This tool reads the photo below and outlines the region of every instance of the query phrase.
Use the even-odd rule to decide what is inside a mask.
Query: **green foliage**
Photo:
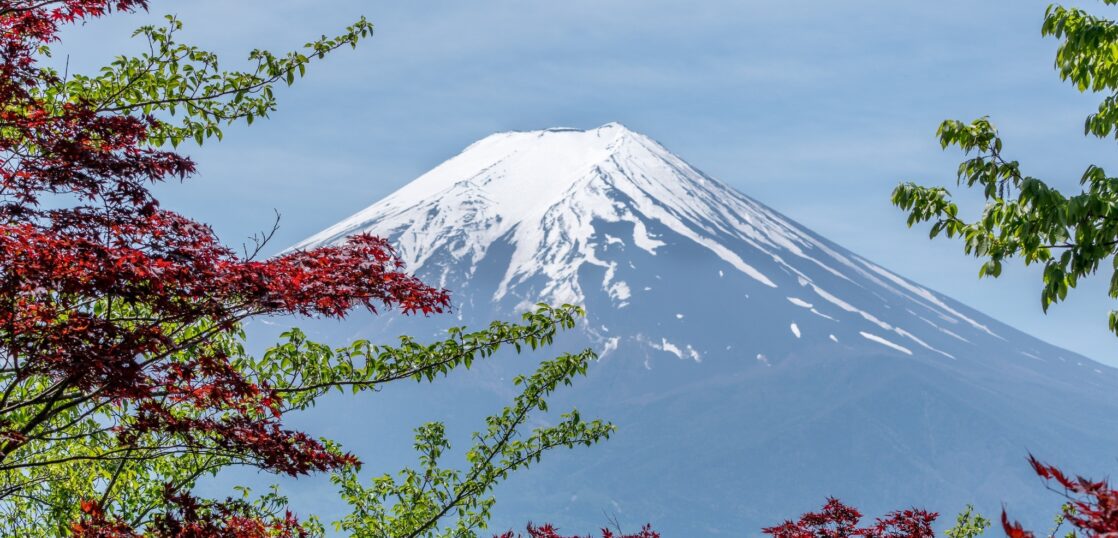
[[[108,513],[135,528],[142,528],[165,507],[164,490],[190,491],[202,477],[215,475],[224,467],[253,463],[237,454],[225,451],[215,439],[194,439],[191,443],[178,436],[152,433],[140,436],[128,443],[122,443],[117,431],[131,416],[125,403],[107,403],[85,411],[75,407],[51,420],[45,427],[54,432],[51,436],[33,441],[8,457],[0,473],[0,490],[6,493],[0,502],[0,536],[70,536],[69,524],[77,520],[82,501],[95,500],[106,507]],[[219,331],[209,324],[173,327],[179,341],[197,341],[196,345],[184,347],[172,356],[172,361],[183,362],[191,354],[219,349],[232,356],[244,356],[244,334],[238,326]],[[274,490],[255,496],[246,488],[236,488],[242,493],[238,503],[263,517],[282,515],[287,505],[287,499]],[[138,308],[100,303],[93,308],[114,318],[145,319],[145,312]],[[21,392],[34,392],[38,386],[51,383],[50,379],[37,375],[28,383],[12,384],[10,396],[18,398]],[[181,405],[176,411],[182,416],[199,416],[199,409]],[[303,521],[310,530],[323,528],[313,517]],[[0,371],[0,381],[15,373]]]
[[[333,477],[343,499],[353,510],[336,525],[355,536],[469,536],[472,529],[484,528],[494,499],[487,493],[509,473],[528,466],[552,448],[588,445],[607,438],[613,427],[600,421],[583,421],[576,410],[563,415],[557,425],[526,432],[524,427],[532,413],[547,410],[546,396],[584,373],[595,355],[587,350],[542,362],[535,374],[513,380],[521,391],[510,406],[489,418],[467,453],[466,471],[440,468],[440,456],[450,447],[441,424],[426,424],[416,431],[421,471],[403,470],[398,481],[385,474],[367,488],[359,484],[358,468],[347,469]],[[241,455],[224,451],[217,439],[185,446],[182,439],[166,435],[146,435],[123,447],[113,432],[126,410],[109,405],[87,415],[71,414],[59,418],[59,437],[28,447],[14,470],[0,473],[0,488],[17,492],[0,501],[0,535],[65,536],[83,500],[98,499],[109,515],[140,529],[165,507],[164,487],[190,491],[201,478],[216,476],[223,468],[254,463]],[[523,315],[520,323],[493,322],[484,330],[449,329],[446,339],[425,345],[403,336],[398,346],[374,345],[362,340],[338,348],[311,341],[298,329],[284,333],[282,341],[257,358],[245,352],[241,328],[216,332],[209,326],[178,327],[174,332],[187,341],[210,333],[204,345],[222,349],[246,378],[273,389],[282,400],[282,412],[308,408],[329,392],[371,393],[387,382],[409,380],[431,383],[456,368],[466,368],[506,347],[521,353],[551,344],[558,331],[573,328],[583,312],[578,306],[541,306]],[[287,509],[286,498],[274,489],[257,496],[245,488],[237,488],[247,505],[263,516],[279,516]],[[322,531],[322,525],[312,517],[303,519],[310,531]],[[340,446],[325,440],[329,449],[341,453]],[[179,352],[184,356],[195,351],[188,347]],[[196,409],[182,408],[181,414],[195,413]]]
[[[221,127],[242,119],[250,125],[255,119],[265,118],[277,108],[273,89],[277,83],[290,85],[305,74],[308,65],[343,47],[356,47],[359,41],[373,34],[373,25],[363,17],[336,36],[323,36],[307,43],[300,50],[279,54],[257,49],[248,54],[249,69],[242,71],[223,71],[217,54],[174,40],[184,25],[175,16],[167,16],[165,26],[143,26],[133,34],[146,41],[148,51],[134,57],[120,56],[95,75],[73,75],[57,84],[42,89],[44,96],[59,104],[79,100],[94,103],[101,112],[140,113],[158,118],[162,121],[150,131],[149,139],[155,146],[168,142],[176,146],[183,141],[192,139],[199,144],[211,137],[222,138]]]
[[[1052,5],[1047,10],[1042,28],[1042,34],[1063,40],[1057,52],[1055,64],[1063,80],[1072,82],[1080,92],[1090,91],[1095,92],[1112,91],[1099,106],[1098,112],[1089,116],[1085,123],[1085,133],[1101,137],[1118,136],[1118,93],[1113,92],[1118,84],[1118,55],[1114,54],[1113,47],[1118,41],[1118,26],[1114,21],[1090,15],[1083,10]],[[1114,5],[1116,0],[1103,0],[1105,4]]]
[[[330,391],[362,391],[387,382],[407,379],[432,381],[458,367],[469,368],[476,359],[489,357],[504,346],[511,346],[518,352],[551,344],[557,331],[574,328],[577,319],[584,314],[581,308],[569,305],[556,307],[540,304],[534,312],[524,313],[521,323],[493,322],[484,330],[469,332],[460,327],[448,329],[448,339],[425,346],[406,336],[402,336],[398,346],[375,345],[360,339],[347,346],[335,348],[309,341],[298,328],[283,334],[286,342],[269,349],[260,359],[244,356],[237,357],[236,365],[252,373],[252,379],[273,385],[289,406],[301,409],[313,404],[314,399]]]
[[[899,185],[893,192],[892,203],[908,212],[908,226],[923,222],[931,222],[930,237],[944,235],[962,240],[965,252],[983,260],[979,276],[999,277],[1005,260],[1017,257],[1027,265],[1036,263],[1044,265],[1041,305],[1045,312],[1051,304],[1064,300],[1068,291],[1110,259],[1110,297],[1118,298],[1118,210],[1118,180],[1096,164],[1087,166],[1080,179],[1081,192],[1066,196],[1040,179],[1026,175],[1017,161],[1005,158],[999,132],[986,117],[967,123],[955,120],[944,121],[937,131],[942,147],[959,147],[969,158],[959,165],[955,184],[980,190],[987,202],[983,211],[975,220],[963,219],[947,188],[921,186],[910,182]],[[1118,25],[1080,10],[1051,5],[1046,14],[1042,33],[1062,39],[1055,63],[1062,77],[1076,85],[1080,91],[1114,91],[1086,121],[1086,133],[1100,137],[1118,134],[1118,54]],[[1118,312],[1110,312],[1110,329],[1118,334]],[[1118,0],[1104,0],[1106,4],[1116,4]]]
[[[561,384],[569,385],[574,376],[584,374],[588,364],[595,356],[590,350],[543,362],[533,375],[517,377],[514,383],[523,388],[513,405],[486,419],[487,430],[474,434],[474,444],[466,453],[466,467],[464,471],[440,467],[440,457],[450,448],[441,423],[429,423],[416,430],[416,449],[419,454],[420,469],[405,469],[395,478],[387,474],[374,478],[370,487],[362,486],[355,469],[344,470],[332,478],[341,488],[343,498],[352,505],[354,511],[336,524],[337,529],[357,538],[474,537],[477,530],[485,528],[495,499],[487,495],[495,485],[514,471],[539,461],[544,452],[559,447],[589,446],[608,437],[614,426],[596,420],[585,423],[576,410],[562,415],[559,424],[536,429],[522,439],[518,434],[534,411],[547,411],[546,397]],[[452,524],[439,524],[449,514],[456,518]]]
[[[991,522],[980,514],[975,513],[972,505],[967,505],[966,509],[961,513],[957,515],[956,524],[943,533],[949,538],[975,538],[983,534],[987,528],[991,525]]]
[[[1059,536],[1059,532],[1062,527],[1067,521],[1069,516],[1074,516],[1076,512],[1075,505],[1071,502],[1067,502],[1062,505],[1060,514],[1054,517],[1054,526],[1047,536],[1054,538]],[[1064,534],[1064,538],[1076,538],[1077,534],[1075,530],[1069,530]]]

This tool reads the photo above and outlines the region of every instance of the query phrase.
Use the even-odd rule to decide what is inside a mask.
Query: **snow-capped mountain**
[[[512,522],[527,519],[569,522],[570,529],[603,523],[602,510],[622,515],[632,525],[649,520],[672,536],[745,535],[819,505],[826,495],[840,496],[873,512],[916,505],[951,513],[970,501],[991,512],[1003,502],[1044,522],[1060,502],[1028,475],[1026,451],[1081,472],[1100,474],[1113,470],[1118,447],[1118,370],[1051,346],[857,256],[691,166],[655,141],[616,123],[589,130],[561,129],[496,134],[483,139],[386,198],[293,247],[306,248],[335,242],[364,231],[389,238],[414,272],[453,291],[460,321],[481,322],[504,317],[538,302],[584,304],[589,315],[578,339],[596,347],[602,358],[571,400],[618,423],[618,438],[585,454],[571,453],[511,482],[497,509]]]

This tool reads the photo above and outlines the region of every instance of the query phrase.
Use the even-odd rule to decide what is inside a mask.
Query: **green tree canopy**
[[[962,240],[964,252],[983,260],[979,276],[999,277],[1006,259],[1020,258],[1025,265],[1043,264],[1042,308],[1046,311],[1050,305],[1063,300],[1079,280],[1109,265],[1110,278],[1109,295],[1118,299],[1118,199],[1118,179],[1096,164],[1087,164],[1080,180],[1081,192],[1064,194],[1041,179],[1028,175],[1004,148],[997,128],[987,117],[968,122],[949,120],[942,123],[937,131],[942,147],[958,147],[969,157],[958,166],[955,185],[980,190],[986,203],[980,215],[973,218],[962,216],[947,187],[929,187],[906,181],[893,191],[892,202],[908,213],[908,226],[930,221],[932,238],[941,234]],[[1083,130],[1088,136],[1118,138],[1118,22],[1074,8],[1051,5],[1045,15],[1041,34],[1061,40],[1054,63],[1061,77],[1082,92],[1106,93],[1096,112],[1087,117]],[[1118,335],[1118,312],[1110,312],[1109,328]],[[1102,0],[1107,5],[1118,4],[1118,0]]]

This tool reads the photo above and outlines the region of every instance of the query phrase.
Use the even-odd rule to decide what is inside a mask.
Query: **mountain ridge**
[[[1118,415],[1118,370],[1034,338],[957,301],[890,272],[698,170],[650,138],[614,123],[595,129],[500,133],[486,137],[396,192],[292,248],[305,248],[340,241],[348,234],[366,232],[386,237],[420,277],[452,289],[457,313],[439,324],[479,324],[513,315],[538,302],[578,302],[587,308],[587,318],[563,345],[595,347],[601,357],[568,398],[586,414],[617,419],[619,435],[579,460],[560,455],[536,472],[510,480],[499,521],[512,524],[554,513],[571,529],[598,523],[604,505],[647,518],[670,535],[707,536],[764,526],[813,508],[827,495],[837,495],[875,514],[913,504],[948,512],[971,502],[991,515],[1003,503],[1047,517],[1045,492],[1030,474],[1023,458],[1030,451],[1072,470],[1092,473],[1112,460],[1118,434],[1098,428]],[[489,397],[494,379],[509,378],[516,362],[498,361],[439,397],[396,404],[438,411]],[[367,330],[427,334],[431,321],[390,317],[387,330],[370,321]]]
[[[584,303],[586,291],[579,273],[585,264],[605,269],[599,288],[613,298],[615,308],[626,308],[641,291],[619,276],[625,265],[602,259],[601,253],[613,247],[632,247],[654,257],[666,243],[651,228],[660,227],[706,249],[734,270],[771,289],[784,289],[784,300],[822,318],[836,320],[836,313],[862,318],[864,327],[855,335],[908,355],[914,347],[953,359],[955,355],[932,344],[909,325],[926,323],[945,336],[970,344],[969,339],[950,327],[958,321],[993,338],[1003,338],[946,303],[944,297],[839,247],[757,201],[704,174],[650,138],[613,122],[592,130],[566,128],[496,133],[473,143],[457,155],[382,200],[292,247],[305,248],[336,242],[353,233],[368,232],[391,239],[410,268],[419,273],[433,273],[427,265],[442,252],[435,278],[446,287],[449,264],[469,264],[457,282],[464,283],[476,273],[478,264],[495,245],[505,242],[513,252],[491,299],[498,302],[511,294],[522,297],[515,307],[524,309],[537,302]],[[880,299],[856,301],[820,285],[812,271],[853,284],[853,291],[869,289]],[[908,299],[906,324],[884,321],[882,310],[891,307],[881,291]],[[595,220],[613,226],[632,225],[625,233],[599,233]],[[796,321],[790,321],[789,331],[799,339],[803,333]],[[535,279],[543,282],[517,294],[516,288]]]

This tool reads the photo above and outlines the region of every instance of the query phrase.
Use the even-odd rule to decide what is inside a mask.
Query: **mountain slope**
[[[510,520],[556,516],[580,524],[600,523],[603,509],[650,520],[680,536],[742,534],[814,507],[827,495],[841,495],[873,512],[914,503],[949,512],[969,501],[991,510],[1004,501],[1048,519],[1044,507],[1060,505],[1027,475],[1025,450],[1086,472],[1110,471],[1118,435],[1111,426],[1118,407],[1118,371],[1038,340],[871,263],[699,171],[651,139],[614,123],[590,130],[556,129],[495,134],[482,140],[381,201],[292,248],[333,243],[352,233],[367,232],[390,238],[415,272],[454,291],[460,321],[477,323],[509,315],[536,302],[575,302],[587,306],[588,320],[568,345],[594,345],[603,357],[571,398],[581,407],[618,421],[618,438],[586,455],[561,456],[537,472],[513,481],[499,511]],[[503,363],[472,378],[478,386],[517,367]]]

